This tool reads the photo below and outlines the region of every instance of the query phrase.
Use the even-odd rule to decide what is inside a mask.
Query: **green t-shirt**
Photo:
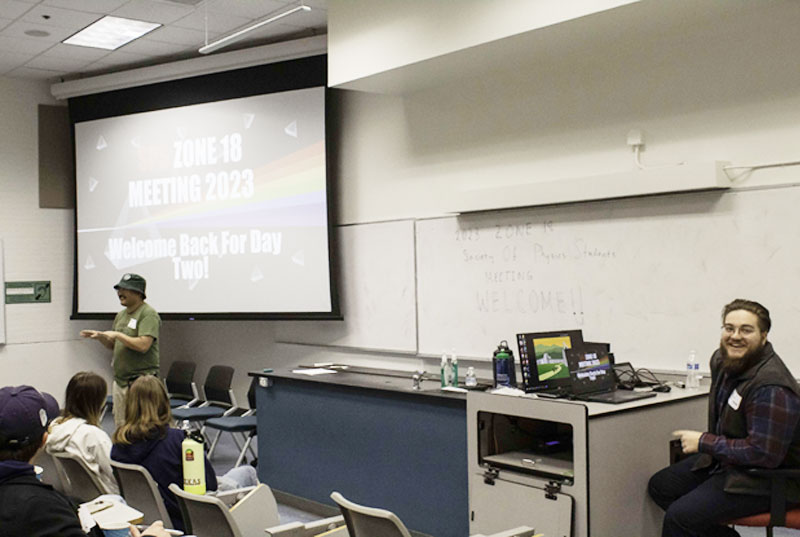
[[[141,353],[128,348],[119,340],[114,341],[113,358],[114,380],[122,387],[126,387],[133,380],[139,376],[150,374],[157,374],[159,370],[159,347],[158,340],[161,323],[160,315],[148,304],[144,303],[130,315],[125,308],[116,315],[112,329],[131,337],[144,336],[151,336],[153,340],[152,345],[147,352]]]

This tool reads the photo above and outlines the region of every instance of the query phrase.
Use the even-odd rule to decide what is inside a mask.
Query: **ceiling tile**
[[[34,6],[32,4],[23,2],[16,0],[0,0],[0,17],[8,19],[16,19],[24,14]]]
[[[161,42],[140,38],[127,44],[122,47],[125,52],[155,57],[173,55],[186,51],[188,46],[186,45]]]
[[[19,67],[17,68],[5,73],[4,76],[11,78],[18,78],[32,80],[51,80],[56,81],[67,72],[65,71],[57,71],[34,69],[26,67]]]
[[[299,12],[285,18],[281,22],[290,25],[307,28],[323,28],[327,27],[327,11],[320,9],[313,9],[309,12]]]
[[[44,0],[41,4],[45,6],[50,6],[67,9],[71,9],[99,14],[103,14],[108,13],[118,8],[127,2],[127,0],[81,0],[78,2],[75,0]]]
[[[46,48],[65,39],[71,35],[77,30],[46,25],[45,24],[33,23],[20,20],[15,22],[0,30],[0,36],[28,39],[32,41],[39,41],[46,44]],[[29,36],[24,33],[27,31],[37,31],[46,32],[50,35],[42,36]]]
[[[304,3],[310,7],[327,11],[328,5],[328,0],[304,0]]]
[[[123,17],[152,22],[156,22],[164,24],[169,24],[193,12],[195,8],[173,3],[158,2],[154,0],[132,0],[112,12],[114,16]]]
[[[88,68],[94,68],[103,69],[111,67],[116,67],[129,65],[142,64],[148,61],[148,56],[140,54],[129,53],[119,50],[120,51],[115,51],[89,65]]]
[[[32,54],[23,54],[11,53],[3,51],[0,51],[0,73],[9,71],[17,67],[21,66],[34,57]]]
[[[186,28],[181,28],[174,26],[162,26],[146,36],[148,40],[185,45],[196,45],[199,47],[205,40],[205,32],[201,30]],[[210,40],[222,34],[216,32],[208,35]]]
[[[26,63],[24,67],[55,71],[61,71],[72,72],[79,71],[94,61],[85,59],[75,58],[51,57],[43,55],[38,55]]]
[[[7,52],[21,53],[26,54],[37,54],[53,46],[53,43],[34,38],[20,37],[9,37],[3,34],[4,31],[0,33],[0,50]]]
[[[210,0],[205,5],[198,8],[198,11],[204,11],[207,6],[210,18],[215,13],[225,13],[237,16],[245,17],[251,19],[260,19],[272,14],[288,9],[287,2],[275,0],[250,0],[244,2],[240,0]],[[299,5],[298,1],[295,5]]]
[[[37,5],[23,16],[19,20],[63,28],[67,28],[74,32],[80,30],[94,22],[100,18],[100,14],[50,7],[41,5]]]
[[[227,33],[251,22],[251,18],[222,13],[216,13],[208,12],[208,26],[209,32],[216,32]],[[198,10],[187,16],[175,22],[174,25],[178,27],[191,28],[200,30],[204,30],[206,26],[206,15],[203,9]]]
[[[108,50],[82,46],[70,45],[59,43],[43,53],[46,57],[63,58],[77,58],[82,60],[95,61],[109,54]]]

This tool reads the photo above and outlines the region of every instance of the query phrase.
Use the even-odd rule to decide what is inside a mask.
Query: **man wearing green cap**
[[[97,340],[113,351],[114,381],[112,390],[114,422],[117,428],[125,422],[125,401],[129,385],[140,376],[150,374],[157,375],[159,371],[159,350],[158,341],[161,319],[157,312],[149,305],[144,302],[146,283],[145,279],[138,274],[128,273],[123,275],[119,283],[114,286],[121,304],[125,308],[116,315],[111,331],[82,330],[80,336]]]

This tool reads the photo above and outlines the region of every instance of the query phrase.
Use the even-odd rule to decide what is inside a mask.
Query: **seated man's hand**
[[[697,453],[699,448],[699,442],[703,432],[690,430],[677,430],[673,431],[672,435],[680,438],[683,453],[688,454]]]
[[[157,521],[143,531],[141,534],[136,527],[132,525],[130,527],[130,531],[131,537],[170,537],[170,534],[165,530],[161,521]]]

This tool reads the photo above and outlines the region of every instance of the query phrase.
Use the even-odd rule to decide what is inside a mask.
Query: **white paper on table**
[[[305,375],[312,376],[327,374],[333,374],[338,371],[322,368],[304,368],[302,369],[296,369],[291,371],[296,374],[301,374]]]

